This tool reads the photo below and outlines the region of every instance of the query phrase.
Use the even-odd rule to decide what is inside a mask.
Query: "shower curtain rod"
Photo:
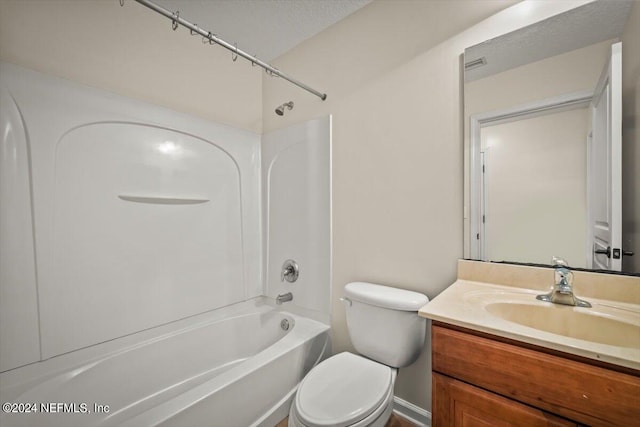
[[[194,24],[180,17],[178,12],[172,12],[148,0],[134,0],[137,2],[170,19],[173,23],[173,29],[175,30],[179,24],[189,29],[192,35],[198,34],[212,42],[221,46],[231,51],[234,55],[241,56],[249,61],[254,65],[258,65],[264,69],[271,76],[275,76],[280,77],[301,88],[317,96],[324,101],[327,95],[318,91],[295,79],[268,64],[249,54],[220,38],[211,32],[206,31]],[[123,0],[120,0],[120,4],[123,5]]]

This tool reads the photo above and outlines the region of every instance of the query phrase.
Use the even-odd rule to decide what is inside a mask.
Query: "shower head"
[[[294,105],[293,101],[289,101],[281,105],[275,109],[276,114],[280,116],[283,116],[285,111],[285,106],[288,110],[292,110]]]

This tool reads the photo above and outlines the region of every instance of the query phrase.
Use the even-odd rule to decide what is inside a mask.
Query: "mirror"
[[[639,167],[621,159],[621,107],[616,110],[616,102],[621,105],[621,51],[620,38],[634,2],[597,0],[532,25],[467,48],[464,54],[465,216],[465,259],[540,264],[550,264],[553,255],[566,259],[572,267],[640,273],[639,252],[632,261],[631,251],[640,252],[639,248],[624,247],[625,243],[635,239],[626,239],[623,228],[621,218],[634,212],[621,197],[620,186],[632,194],[638,193],[637,175],[621,172],[622,167],[635,169]],[[611,140],[618,141],[618,148],[609,149]],[[616,183],[615,172],[622,176]],[[637,217],[631,223],[640,223]]]

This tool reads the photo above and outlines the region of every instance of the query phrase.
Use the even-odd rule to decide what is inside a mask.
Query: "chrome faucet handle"
[[[286,277],[290,275],[293,271],[292,267],[290,266],[286,266],[288,267],[284,267],[281,272],[281,282],[284,282],[285,278]]]
[[[294,260],[288,259],[283,264],[281,272],[281,282],[287,281],[291,283],[295,282],[298,278],[299,274],[299,269],[297,264]]]
[[[570,267],[569,266],[568,262],[564,259],[559,257],[553,256],[552,259],[553,266],[557,268],[560,267],[564,267],[568,269]]]

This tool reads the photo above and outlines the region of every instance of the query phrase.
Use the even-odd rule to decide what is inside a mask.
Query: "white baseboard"
[[[394,396],[394,405],[393,412],[399,416],[406,419],[420,427],[431,427],[431,413],[428,411],[402,399]]]

